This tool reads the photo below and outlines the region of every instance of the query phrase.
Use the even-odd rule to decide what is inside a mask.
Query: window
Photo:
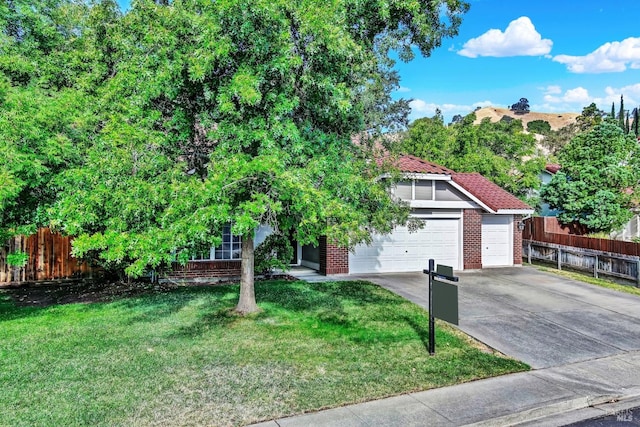
[[[419,180],[415,182],[415,200],[433,200],[433,181],[429,180]]]
[[[394,195],[400,199],[405,200],[410,200],[413,198],[412,191],[412,181],[401,181],[396,184],[394,191]]]
[[[232,234],[230,225],[223,228],[222,241],[221,246],[217,247],[212,250],[214,253],[214,259],[219,260],[225,260],[240,259],[241,255],[241,237]]]
[[[232,234],[230,226],[224,226],[222,233],[222,241],[221,245],[204,252],[199,253],[192,257],[192,260],[197,261],[222,260],[233,260],[241,258],[241,237]]]

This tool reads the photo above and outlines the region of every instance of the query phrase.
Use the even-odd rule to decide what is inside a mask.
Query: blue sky
[[[620,94],[624,95],[626,109],[632,109],[640,104],[640,1],[636,0],[554,0],[525,1],[503,0],[470,0],[471,8],[464,18],[457,37],[447,40],[428,58],[417,58],[409,64],[397,63],[401,78],[401,90],[396,93],[396,97],[413,98],[411,119],[433,115],[436,107],[441,109],[447,122],[455,114],[467,114],[478,106],[507,107],[524,97],[529,100],[532,111],[549,112],[581,112],[583,107],[595,102],[601,110],[609,112],[613,101],[619,108]]]
[[[640,104],[640,0],[468,0],[472,6],[463,19],[458,36],[447,40],[427,58],[417,57],[410,63],[396,63],[401,76],[401,88],[393,96],[413,99],[411,119],[434,115],[436,108],[440,108],[448,122],[454,114],[467,114],[479,106],[508,107],[523,97],[529,100],[532,111],[549,112],[579,112],[593,101],[604,111],[609,112],[613,101],[619,108],[620,94],[624,95],[626,109],[632,109]],[[117,0],[125,9],[130,0]]]

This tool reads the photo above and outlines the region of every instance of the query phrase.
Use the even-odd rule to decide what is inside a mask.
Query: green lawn
[[[602,277],[596,278],[592,275],[587,273],[569,270],[562,270],[538,264],[534,264],[534,267],[542,271],[565,277],[586,283],[615,290],[633,295],[640,296],[640,288],[630,284],[620,284]]]
[[[421,308],[375,285],[365,282],[332,282],[313,284],[302,282],[273,281],[257,283],[257,297],[262,313],[245,318],[231,314],[239,293],[237,285],[186,287],[134,297],[116,297],[110,302],[56,305],[47,307],[17,306],[6,292],[0,291],[0,426],[145,425],[237,425],[425,389],[528,369],[527,365],[482,351],[457,330],[438,323],[436,357],[427,354],[427,315]]]

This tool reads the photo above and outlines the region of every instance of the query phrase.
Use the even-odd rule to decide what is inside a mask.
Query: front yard
[[[275,281],[257,283],[257,300],[263,312],[243,319],[232,314],[238,295],[238,285],[184,287],[154,290],[136,295],[111,294],[106,302],[50,304],[15,291],[0,290],[0,425],[49,426],[96,425],[240,425],[278,417],[529,369],[525,364],[484,352],[458,331],[441,323],[437,327],[437,356],[430,357],[427,352],[427,314],[421,308],[373,284],[365,282],[330,282],[311,285],[305,282]],[[60,298],[56,302],[73,300]]]

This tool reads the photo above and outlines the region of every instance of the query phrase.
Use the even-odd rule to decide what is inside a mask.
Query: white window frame
[[[222,234],[222,242],[220,246],[215,247],[211,247],[208,254],[206,252],[193,256],[191,260],[194,261],[226,261],[241,260],[241,236],[234,235],[231,230],[231,226],[229,225],[223,227]]]

